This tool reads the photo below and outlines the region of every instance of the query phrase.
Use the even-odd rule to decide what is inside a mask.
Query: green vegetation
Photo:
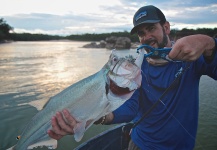
[[[137,35],[132,35],[128,32],[127,31],[121,32],[104,33],[100,34],[81,34],[65,36],[51,35],[40,34],[20,33],[11,33],[9,32],[13,30],[13,27],[12,27],[5,22],[3,18],[0,18],[0,42],[3,41],[7,40],[20,41],[36,41],[59,40],[63,40],[68,39],[66,40],[83,41],[97,41],[104,40],[108,37],[112,36],[121,37],[128,37],[130,38],[132,42],[138,42],[138,38]],[[170,38],[173,40],[176,40],[184,36],[195,34],[205,34],[213,37],[214,36],[217,34],[217,28],[212,29],[208,28],[201,28],[194,30],[196,29],[187,29],[185,28],[181,30],[174,30],[176,29],[171,30]]]
[[[187,29],[185,28],[181,30],[172,30],[171,33],[171,38],[174,38],[175,40],[180,38],[184,36],[192,35],[197,34],[204,34],[212,37],[216,36],[217,32],[217,28],[209,29],[211,28],[205,28],[191,29]]]
[[[90,34],[74,35],[66,36],[66,39],[72,40],[83,41],[97,41],[104,40],[108,37],[112,36],[121,37],[127,37],[131,39],[131,41],[138,41],[138,37],[135,35],[131,35],[129,32],[125,31],[123,32],[116,32],[108,33],[94,34]]]
[[[5,22],[3,18],[0,18],[0,42],[5,40],[9,40],[10,38],[10,33],[9,33],[13,28],[9,25],[6,23],[6,20]]]
[[[11,33],[11,39],[14,41],[40,41],[55,40],[60,40],[65,39],[65,37],[59,36],[55,35],[57,36],[42,34],[38,34],[22,33]]]

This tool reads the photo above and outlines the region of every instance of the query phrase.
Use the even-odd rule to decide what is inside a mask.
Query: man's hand
[[[73,130],[77,123],[78,123],[75,118],[71,115],[67,109],[65,109],[61,112],[57,112],[55,116],[53,116],[51,120],[52,128],[52,129],[47,131],[48,135],[52,138],[58,140],[62,138],[63,136],[68,135],[72,135],[74,134],[74,130]],[[109,113],[106,117],[105,123],[108,124],[112,121],[114,117],[113,113]],[[90,124],[93,120],[88,120],[86,123],[86,127]]]
[[[77,122],[76,121],[73,117],[74,116],[70,115],[69,111],[65,109],[65,110],[62,111],[62,114],[61,112],[57,112],[56,115],[52,117],[51,122],[52,126],[52,130],[48,130],[48,132],[47,132],[50,137],[57,140],[61,139],[62,137],[66,135],[70,135],[74,134],[74,133],[73,129]]]
[[[205,35],[201,35],[197,34],[199,35],[193,35],[184,37],[177,40],[168,56],[169,56],[169,58],[173,60],[192,61],[197,60],[202,54],[206,57],[207,55],[208,57],[212,55],[213,50],[215,46],[215,42],[214,42],[213,38],[210,37]]]

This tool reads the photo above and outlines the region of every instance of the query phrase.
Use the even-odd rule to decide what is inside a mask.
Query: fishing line
[[[179,74],[178,73],[175,79],[174,79],[172,83],[168,86],[158,99],[150,108],[150,109],[146,111],[140,119],[141,120],[139,120],[134,124],[132,128],[133,128],[139,124],[153,109],[157,106],[160,101],[170,90],[170,89],[175,88],[173,87],[177,84],[176,83],[180,78],[185,71],[190,68],[191,63],[188,63],[186,67],[183,69],[182,70]],[[145,77],[147,81],[147,78],[143,72],[140,72],[145,76]]]
[[[182,124],[168,109],[165,104],[164,102],[163,104],[162,98],[171,90],[169,89],[175,88],[173,87],[177,84],[176,83],[180,78],[185,71],[190,68],[191,63],[187,63],[187,66],[183,69],[179,71],[176,75],[176,78],[174,80],[169,86],[158,99],[143,115],[137,122],[135,122],[131,128],[130,134],[132,130],[132,129],[138,125],[145,117],[147,117],[150,112],[152,112],[152,111],[159,103],[159,102],[164,105],[164,108],[165,106],[167,112],[173,117],[184,130],[194,141],[195,139],[195,142],[199,144],[199,145],[203,150],[203,147],[199,141],[192,135],[189,132]],[[151,93],[148,89],[144,88],[143,89],[145,90],[157,99],[154,94]],[[147,82],[148,83],[149,83],[148,81],[148,77],[145,75],[143,71],[140,72],[144,75]],[[149,84],[148,85],[149,87]]]
[[[162,100],[160,100],[161,104],[163,104],[166,109],[166,110],[178,123],[184,130],[192,139],[196,141],[196,144],[197,142],[202,149],[203,150],[204,150],[203,146],[202,145],[199,141],[200,140],[196,140],[198,139],[194,137],[182,124],[173,114],[173,113],[170,112],[165,103],[164,104]]]
[[[199,140],[196,139],[184,126],[185,125],[181,125],[183,124],[179,121],[179,119],[174,116],[173,113],[170,112],[165,103],[161,100],[158,101],[165,107],[165,109],[177,122],[184,130],[192,139],[196,141],[197,144],[198,142],[198,144],[202,150],[204,150],[203,146],[202,145],[199,141]],[[155,95],[148,90],[149,89],[144,88],[142,88],[154,97],[154,99],[158,99],[156,97],[156,95]],[[145,78],[147,78],[145,74],[144,73]],[[154,103],[153,105],[155,105]]]

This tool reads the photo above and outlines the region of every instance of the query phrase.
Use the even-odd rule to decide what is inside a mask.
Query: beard
[[[168,43],[168,39],[164,29],[163,30],[163,41],[160,43],[157,42],[158,48],[162,48],[166,47],[167,43]]]
[[[168,43],[168,39],[164,29],[162,26],[163,36],[163,38],[161,42],[158,42],[156,39],[152,38],[148,39],[144,41],[144,44],[150,45],[152,43],[156,43],[157,44],[157,48],[162,48],[166,47],[167,43]]]

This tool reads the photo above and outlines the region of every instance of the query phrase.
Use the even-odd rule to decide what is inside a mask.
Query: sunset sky
[[[122,31],[130,31],[133,26],[132,19],[135,12],[141,7],[145,5],[154,5],[161,9],[170,23],[172,28],[180,29],[185,28],[190,28],[194,29],[199,28],[212,28],[217,27],[217,0],[167,0],[1,0],[0,18],[3,18],[9,25],[13,27],[15,32],[20,33],[24,32],[33,33],[39,33],[55,35],[64,35],[90,33],[106,33]]]

